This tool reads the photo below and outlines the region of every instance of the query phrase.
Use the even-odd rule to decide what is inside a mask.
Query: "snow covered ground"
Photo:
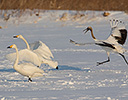
[[[83,34],[83,30],[88,26],[93,26],[95,35],[99,39],[106,39],[110,32],[110,28],[109,19],[119,19],[124,21],[127,29],[128,29],[128,14],[121,12],[110,12],[110,16],[106,17],[102,16],[103,11],[83,11],[79,12],[73,11],[40,11],[39,16],[33,15],[35,14],[30,15],[30,11],[29,10],[25,12],[20,17],[14,14],[7,22],[3,20],[3,16],[0,16],[0,25],[3,29],[0,29],[0,99],[3,100],[128,100],[128,66],[119,55],[114,54],[110,54],[111,62],[98,66],[96,66],[96,62],[106,60],[107,58],[106,52],[101,49],[101,48],[94,45],[90,46],[75,46],[69,42],[70,38],[78,42],[93,42],[93,41],[89,34]],[[12,49],[7,49],[7,45],[8,46],[14,43],[17,45],[19,50],[20,50],[26,47],[23,41],[19,39],[12,39],[13,35],[17,35],[22,34],[26,38],[29,43],[33,42],[37,40],[40,40],[48,45],[52,52],[55,58],[59,64],[59,70],[54,69],[46,65],[42,65],[41,67],[46,73],[44,77],[33,78],[33,82],[27,82],[27,78],[17,73],[13,68],[13,63],[5,59],[5,55],[16,51]],[[128,50],[128,42],[123,47]],[[128,54],[126,53],[125,55],[128,60]]]

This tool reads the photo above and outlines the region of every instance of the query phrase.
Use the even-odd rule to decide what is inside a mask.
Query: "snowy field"
[[[94,42],[90,36],[89,31],[86,35],[82,32],[86,27],[91,26],[93,27],[95,35],[98,39],[104,40],[109,36],[111,28],[110,29],[109,19],[119,19],[125,22],[126,27],[128,30],[128,14],[121,12],[110,12],[110,15],[107,17],[103,17],[102,14],[104,12],[88,11],[83,11],[79,12],[73,11],[40,11],[39,16],[37,16],[34,14],[30,15],[30,11],[29,10],[25,12],[20,16],[17,16],[17,14],[13,14],[8,21],[4,21],[2,16],[0,16],[0,25],[3,29],[0,29],[0,99],[3,100],[128,100],[128,66],[120,56],[116,54],[111,54],[110,56],[111,62],[98,66],[96,66],[96,62],[106,60],[107,58],[106,52],[99,47],[94,45],[88,46],[76,46],[70,43],[70,38],[78,42]],[[28,82],[26,77],[22,76],[13,69],[13,62],[8,61],[5,57],[5,55],[16,51],[13,49],[7,49],[7,45],[8,46],[15,43],[19,50],[26,48],[24,42],[20,39],[13,39],[13,36],[19,34],[23,35],[30,44],[35,41],[40,40],[49,46],[55,58],[59,64],[59,70],[54,69],[47,65],[42,64],[40,68],[45,71],[45,76],[41,77],[33,78],[33,82]],[[128,45],[127,40],[123,48],[128,49]],[[128,53],[125,53],[126,58],[128,59]]]

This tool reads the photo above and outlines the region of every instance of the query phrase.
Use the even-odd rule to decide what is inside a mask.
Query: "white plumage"
[[[110,35],[107,40],[107,42],[110,42],[114,44],[119,44],[123,45],[125,43],[127,36],[127,31],[125,27],[124,22],[116,20],[112,20],[112,22],[110,19],[111,30]]]
[[[40,64],[43,63],[47,64],[52,67],[58,69],[58,63],[57,61],[53,61],[52,58],[54,58],[50,50],[43,42],[39,41],[38,41],[34,43],[30,44],[30,47],[29,45],[27,41],[26,41],[22,35],[16,35],[18,36],[14,36],[14,38],[20,38],[26,43],[27,49],[20,50],[19,53],[19,57],[20,59],[18,60],[23,61],[27,61],[31,62],[36,65],[38,66],[42,65]],[[14,61],[15,59],[15,57],[16,53],[13,53],[6,55],[6,58],[9,60]]]
[[[93,39],[95,42],[94,44],[102,47],[102,50],[103,48],[106,52],[108,56],[108,60],[101,62],[97,62],[97,65],[99,65],[110,61],[109,54],[110,56],[110,52],[113,52],[118,54],[122,56],[126,63],[128,64],[128,63],[124,55],[122,54],[127,51],[120,45],[123,45],[125,43],[127,36],[127,31],[125,27],[124,22],[116,20],[110,20],[111,29],[110,36],[105,40],[100,40],[96,39],[93,33],[93,31],[92,27],[88,27],[84,30],[85,32],[85,33],[90,30],[91,31],[91,35]],[[71,43],[78,45],[86,45],[90,43],[77,43],[74,41],[70,40]]]
[[[52,53],[48,47],[48,45],[47,47],[45,43],[44,45],[44,43],[40,41],[36,41],[36,42],[30,44],[30,49],[36,53],[39,54],[46,59],[49,59],[54,58],[53,54]]]
[[[41,56],[39,59],[39,56],[35,53],[28,49],[22,49],[24,50],[20,50],[19,53],[19,61],[26,61],[31,62],[36,65],[39,66],[40,66],[42,62],[41,61]],[[15,61],[16,57],[16,53],[10,53],[12,54],[8,54],[7,53],[6,58],[11,61]]]
[[[13,68],[19,73],[24,76],[27,76],[28,77],[28,81],[33,81],[31,79],[32,77],[36,77],[43,76],[44,71],[41,69],[40,69],[37,67],[30,63],[26,63],[18,64],[19,60],[19,55],[17,47],[15,44],[12,45],[6,48],[14,48],[16,51],[16,56],[15,54],[16,57],[15,62]]]

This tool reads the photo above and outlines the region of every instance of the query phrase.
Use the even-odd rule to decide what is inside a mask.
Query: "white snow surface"
[[[110,55],[111,62],[98,66],[96,66],[96,62],[106,60],[107,58],[106,52],[99,47],[94,45],[88,46],[76,46],[70,43],[69,40],[72,39],[80,43],[93,42],[92,38],[90,36],[89,31],[88,34],[84,34],[83,31],[87,26],[92,26],[96,37],[101,40],[105,39],[109,36],[110,32],[110,28],[109,19],[118,19],[124,21],[127,29],[128,29],[128,14],[124,12],[114,11],[110,11],[109,10],[110,14],[107,18],[102,16],[103,12],[101,11],[78,11],[80,12],[74,11],[46,11],[40,10],[39,16],[35,16],[34,13],[30,15],[31,10],[27,10],[19,17],[16,15],[11,16],[7,22],[3,20],[3,16],[0,16],[0,25],[3,29],[0,29],[0,99],[3,100],[128,100],[128,66],[119,55],[115,54]],[[19,39],[13,39],[13,35],[17,35],[19,34],[23,35],[29,43],[39,40],[43,42],[48,45],[52,52],[54,56],[54,60],[58,61],[59,65],[59,69],[57,70],[52,68],[47,65],[42,64],[40,68],[45,71],[45,76],[36,78],[32,78],[33,82],[28,82],[26,77],[22,76],[13,69],[13,62],[6,60],[5,55],[16,51],[12,49],[7,49],[7,45],[8,46],[12,44],[16,44],[19,50],[26,48],[24,43]],[[128,45],[127,40],[123,47],[128,50]],[[126,58],[128,59],[128,54],[125,53]],[[9,14],[11,11],[8,11]]]

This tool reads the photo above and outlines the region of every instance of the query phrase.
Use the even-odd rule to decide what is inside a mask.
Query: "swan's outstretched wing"
[[[36,41],[36,42],[30,44],[30,46],[31,50],[35,52],[37,54],[46,59],[49,59],[54,58],[53,55],[48,46],[47,47],[45,43],[44,45],[44,43],[40,41]]]
[[[119,44],[123,45],[125,43],[127,36],[127,31],[125,27],[124,22],[117,20],[112,20],[111,22],[110,20],[111,30],[110,35],[107,40],[107,42],[110,42],[114,44]]]
[[[36,54],[30,50],[26,49],[22,49],[24,50],[20,50],[19,53],[19,61],[28,61],[38,66],[42,65],[41,64],[41,61],[39,57],[36,55],[38,54]],[[12,53],[7,55],[6,54],[6,58],[11,61],[15,61],[16,57],[16,53]]]

